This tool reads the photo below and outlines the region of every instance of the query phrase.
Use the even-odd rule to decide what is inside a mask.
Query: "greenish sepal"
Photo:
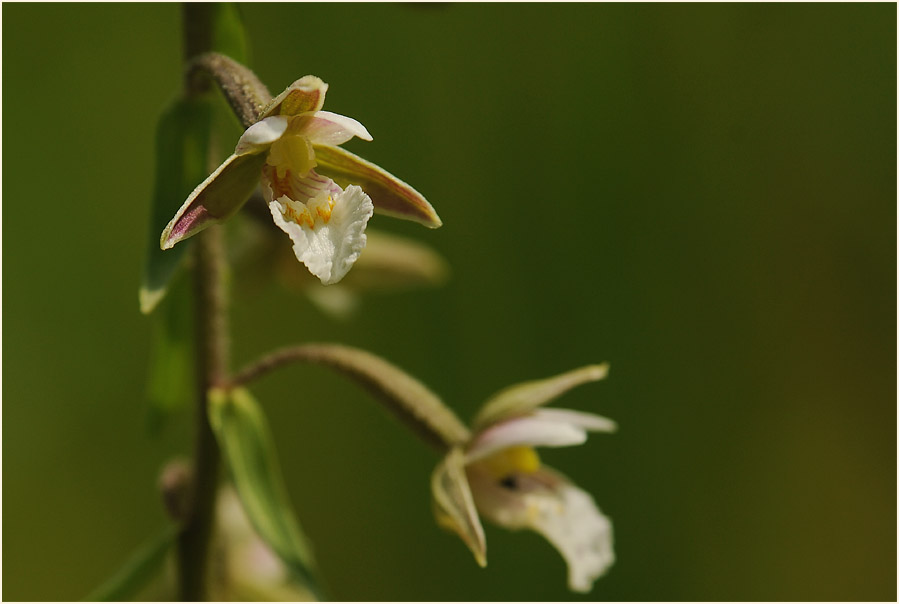
[[[432,475],[431,481],[433,510],[437,523],[442,527],[458,534],[469,548],[480,566],[486,566],[486,541],[465,471],[465,456],[460,448],[453,448],[436,468]]]
[[[157,434],[173,414],[183,408],[193,398],[194,386],[194,370],[192,304],[192,294],[188,279],[183,277],[176,280],[153,318],[151,353],[147,381],[147,399],[148,403],[147,422],[149,432]]]
[[[319,111],[323,105],[328,85],[316,76],[308,75],[295,81],[286,89],[268,103],[261,113],[260,119],[276,115],[295,116],[303,113]]]
[[[572,388],[588,382],[601,380],[607,376],[609,366],[606,362],[602,364],[585,366],[550,378],[525,382],[510,386],[491,396],[484,405],[473,422],[473,428],[476,432],[499,421],[518,416],[525,415],[558,397]]]
[[[156,137],[156,171],[145,268],[139,292],[140,310],[146,314],[150,313],[164,296],[171,281],[181,266],[189,246],[171,253],[162,251],[158,244],[158,234],[194,186],[207,175],[206,165],[212,117],[211,107],[208,99],[178,99],[164,111],[158,123]]]
[[[209,392],[209,419],[244,510],[258,534],[282,560],[294,576],[319,597],[320,593],[315,580],[315,565],[310,546],[302,532],[293,512],[283,480],[272,437],[262,409],[246,388],[214,389]]]
[[[133,598],[138,592],[154,575],[161,567],[167,553],[175,541],[177,534],[177,529],[176,525],[170,525],[158,537],[142,546],[125,564],[122,568],[87,596],[83,601],[123,601]]]
[[[344,188],[351,184],[359,185],[372,200],[376,213],[416,222],[430,228],[440,227],[442,222],[433,207],[422,195],[409,185],[378,166],[359,157],[339,147],[327,145],[314,145],[317,172],[332,179]]]
[[[160,247],[164,250],[169,250],[177,243],[192,236],[208,227],[226,220],[238,211],[249,198],[258,184],[262,167],[267,159],[265,153],[242,155],[232,155],[199,185],[193,191],[163,231],[160,240]]]

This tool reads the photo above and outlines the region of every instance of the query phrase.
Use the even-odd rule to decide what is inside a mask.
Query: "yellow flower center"
[[[318,197],[306,203],[295,201],[285,196],[281,197],[278,201],[280,201],[282,206],[282,213],[285,218],[313,230],[317,219],[326,225],[330,220],[332,211],[335,203],[331,195]]]
[[[540,466],[540,459],[534,447],[519,445],[502,449],[474,463],[479,469],[483,469],[493,478],[498,481],[502,480],[512,475],[520,473],[526,473],[530,474],[536,472]]]
[[[291,171],[301,178],[306,176],[317,164],[312,144],[307,137],[300,135],[285,134],[271,145],[267,158],[266,163],[272,166],[276,169],[278,177],[283,179],[287,171]]]

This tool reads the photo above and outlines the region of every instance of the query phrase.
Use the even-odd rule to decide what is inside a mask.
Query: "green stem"
[[[196,263],[194,272],[197,372],[197,380],[192,483],[178,543],[178,577],[179,599],[183,601],[202,601],[207,595],[208,553],[213,524],[220,463],[220,453],[208,419],[207,410],[209,388],[227,383],[229,351],[227,301],[225,282],[226,265],[222,239],[223,235],[220,227],[212,227],[198,235],[195,247]],[[210,50],[213,6],[202,4],[185,4],[183,9],[185,36],[185,63],[189,62],[194,55]],[[207,86],[194,80],[186,81],[185,94],[190,97],[202,94]]]
[[[370,392],[392,414],[428,444],[443,454],[450,449],[468,442],[471,437],[470,431],[442,401],[422,383],[394,365],[367,351],[337,344],[311,343],[288,347],[275,351],[240,370],[230,380],[227,387],[234,388],[247,384],[282,366],[297,362],[323,365],[348,376]]]

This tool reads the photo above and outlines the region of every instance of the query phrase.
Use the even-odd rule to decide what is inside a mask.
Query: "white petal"
[[[617,423],[610,419],[594,414],[572,410],[551,408],[545,408],[534,411],[534,416],[549,421],[565,423],[582,428],[589,431],[604,432],[615,432],[617,429]]]
[[[367,223],[373,213],[373,206],[370,199],[359,187],[351,186],[334,197],[334,204],[328,223],[316,221],[314,229],[283,218],[283,204],[278,200],[271,201],[269,205],[275,224],[289,235],[294,244],[293,248],[296,256],[324,285],[335,283],[343,278],[358,258],[365,245],[366,238],[364,232]]]
[[[243,155],[262,152],[268,149],[272,143],[279,139],[287,129],[289,123],[288,118],[280,116],[272,116],[259,121],[249,127],[241,136],[235,149],[235,155]]]
[[[591,496],[564,477],[544,467],[537,474],[522,476],[521,484],[511,488],[496,484],[483,475],[469,474],[472,491],[478,510],[493,522],[510,529],[531,529],[543,535],[563,556],[568,566],[568,583],[570,589],[580,592],[590,592],[594,581],[605,573],[615,560],[611,521],[601,513]]]
[[[519,445],[557,447],[583,444],[587,437],[585,429],[573,424],[544,419],[536,416],[526,416],[509,420],[492,426],[476,436],[467,454],[467,462],[471,463],[501,449]]]
[[[308,137],[314,144],[337,145],[345,143],[355,136],[367,141],[371,141],[372,137],[365,127],[355,119],[326,111],[318,111],[313,114],[306,114],[290,118],[295,121],[291,126],[291,130]]]

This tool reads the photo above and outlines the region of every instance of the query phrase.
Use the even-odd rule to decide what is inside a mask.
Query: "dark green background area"
[[[375,139],[347,145],[425,192],[445,223],[437,232],[376,215],[370,226],[416,238],[441,252],[453,269],[445,288],[369,298],[349,323],[333,322],[310,303],[275,286],[251,287],[235,277],[233,309],[236,366],[286,342],[334,340],[378,352],[422,379],[467,419],[492,392],[510,383],[550,375],[591,362],[610,361],[610,378],[567,394],[560,406],[600,412],[619,421],[619,434],[595,436],[583,447],[546,451],[542,457],[591,492],[614,522],[618,561],[587,600],[896,600],[896,5],[276,5],[242,6],[252,49],[251,66],[275,93],[308,72],[331,84],[326,109],[360,119]],[[152,187],[154,122],[180,85],[181,23],[178,5],[6,5],[3,10],[3,595],[5,599],[79,599],[165,524],[155,481],[165,460],[188,451],[187,413],[158,438],[147,435],[144,390],[151,324],[136,306]],[[568,600],[563,561],[541,538],[487,526],[489,567],[480,570],[459,540],[435,527],[427,486],[436,458],[357,388],[322,369],[298,367],[270,376],[253,388],[270,416],[290,492],[335,600]]]

